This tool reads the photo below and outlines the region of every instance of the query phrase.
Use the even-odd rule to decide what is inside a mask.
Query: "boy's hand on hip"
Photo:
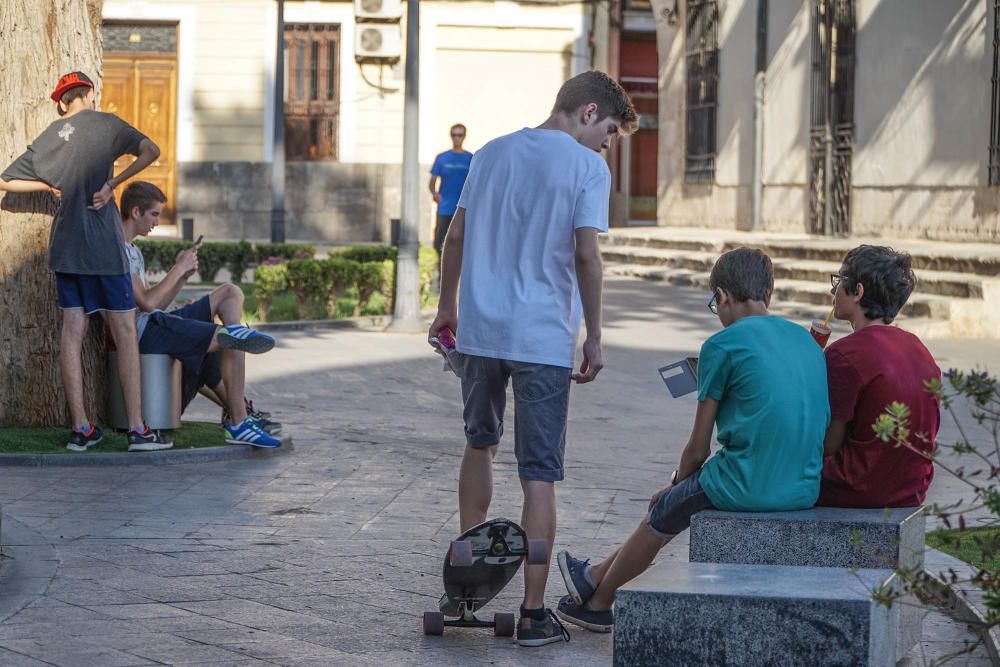
[[[571,378],[578,384],[581,384],[593,381],[604,366],[600,340],[588,338],[583,345],[583,360],[579,372],[572,374]]]
[[[113,190],[109,184],[105,183],[98,192],[93,195],[92,200],[92,205],[88,208],[91,210],[99,210],[113,200],[114,196]]]

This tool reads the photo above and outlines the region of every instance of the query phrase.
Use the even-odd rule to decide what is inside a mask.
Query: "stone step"
[[[709,272],[689,269],[666,269],[662,267],[639,264],[616,264],[609,263],[605,270],[608,275],[627,276],[666,282],[677,285],[703,288],[707,292],[709,288]],[[824,317],[831,303],[830,287],[814,281],[786,280],[778,280],[775,285],[773,303],[776,307],[784,303],[809,304],[817,310],[815,316]],[[900,315],[904,318],[934,318],[940,320],[948,320],[955,298],[938,295],[914,293],[903,309]]]
[[[604,246],[633,247],[666,250],[670,249],[718,254],[735,247],[750,246],[760,248],[774,259],[785,258],[824,261],[839,264],[849,250],[863,242],[887,243],[880,239],[854,240],[803,236],[799,238],[775,238],[766,234],[683,228],[660,229],[647,233],[628,230],[615,230],[601,239]],[[903,240],[895,243],[899,248],[910,253],[915,270],[952,272],[990,277],[1000,276],[1000,248],[993,244],[980,244],[936,243]]]
[[[611,245],[602,249],[602,255],[607,262],[684,269],[709,273],[719,253],[714,252]],[[930,294],[961,298],[983,299],[984,283],[997,281],[983,276],[946,271],[917,270],[917,293]],[[840,262],[782,257],[773,257],[775,281],[787,279],[808,282],[817,282],[829,292],[830,286],[830,275],[839,272]]]
[[[872,591],[882,585],[896,585],[892,570],[670,562],[655,566],[616,592],[613,663],[617,666],[670,665],[750,666],[755,665],[894,665],[899,605],[888,608],[871,600]]]

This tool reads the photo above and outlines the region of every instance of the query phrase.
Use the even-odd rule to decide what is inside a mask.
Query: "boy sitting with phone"
[[[773,286],[773,268],[770,258],[758,249],[738,248],[720,256],[708,279],[713,294],[707,305],[724,327],[704,342],[697,362],[698,402],[691,434],[667,486],[652,496],[646,515],[623,545],[600,563],[592,565],[563,550],[557,558],[568,594],[561,600],[556,614],[563,620],[597,632],[610,632],[614,624],[613,604],[617,590],[647,569],[663,545],[688,528],[693,514],[710,509],[759,512],[807,509],[813,506],[819,494],[824,435],[830,416],[823,354],[805,328],[768,313]],[[715,427],[721,448],[711,454],[711,436]]]
[[[160,189],[148,182],[132,181],[122,195],[123,230],[133,289],[138,310],[136,326],[141,354],[166,354],[181,361],[183,366],[183,402],[185,407],[202,386],[207,386],[226,410],[223,421],[227,443],[273,448],[282,443],[272,435],[280,431],[280,424],[268,420],[266,414],[254,411],[251,403],[245,399],[245,352],[256,354],[269,351],[275,344],[274,338],[241,324],[243,292],[233,284],[222,285],[209,294],[186,306],[165,312],[186,282],[198,269],[198,251],[201,239],[192,247],[179,252],[175,263],[160,282],[151,287],[146,280],[144,260],[140,250],[131,242],[138,236],[146,236],[158,223],[166,197]],[[215,323],[216,316],[223,322],[222,327]]]

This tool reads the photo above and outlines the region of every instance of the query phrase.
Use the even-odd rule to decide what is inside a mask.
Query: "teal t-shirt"
[[[699,481],[715,508],[728,511],[776,511],[805,509],[813,506],[818,498],[825,432],[830,418],[825,360],[822,351],[805,328],[776,316],[751,316],[742,318],[707,339],[702,346],[698,362],[699,400],[710,397],[720,402],[716,421],[718,441],[723,447],[705,463],[700,473]]]

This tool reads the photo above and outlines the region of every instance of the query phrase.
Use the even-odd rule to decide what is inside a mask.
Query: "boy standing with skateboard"
[[[610,172],[600,153],[616,135],[633,131],[638,116],[623,88],[606,74],[592,70],[568,80],[559,90],[552,113],[543,124],[492,140],[475,155],[444,245],[439,309],[428,335],[438,337],[445,328],[456,332],[462,379],[466,446],[459,476],[460,523],[462,532],[486,520],[492,495],[492,463],[503,432],[507,383],[512,382],[516,406],[515,451],[524,499],[521,524],[531,539],[545,539],[551,552],[556,526],[554,482],[562,480],[570,382],[590,383],[602,368],[601,333],[602,266],[597,238],[608,226]],[[564,634],[544,605],[547,565],[525,565],[525,595],[516,632],[521,646],[539,646],[564,639]],[[587,329],[580,371],[571,372],[581,313]],[[444,597],[441,612],[454,615]]]
[[[118,351],[119,370],[129,424],[129,451],[147,451],[170,448],[173,444],[145,426],[141,412],[139,352],[135,326],[135,307],[118,210],[113,199],[113,189],[151,164],[160,155],[157,146],[140,132],[112,114],[95,111],[94,83],[81,71],[62,76],[51,96],[62,119],[51,124],[0,176],[0,191],[16,192],[57,191],[61,200],[53,221],[49,249],[49,265],[55,274],[58,299],[63,316],[60,346],[60,364],[73,426],[66,448],[81,452],[101,441],[103,431],[88,419],[84,406],[81,353],[90,314],[104,312]],[[114,160],[128,153],[138,158],[117,176],[113,172]]]

